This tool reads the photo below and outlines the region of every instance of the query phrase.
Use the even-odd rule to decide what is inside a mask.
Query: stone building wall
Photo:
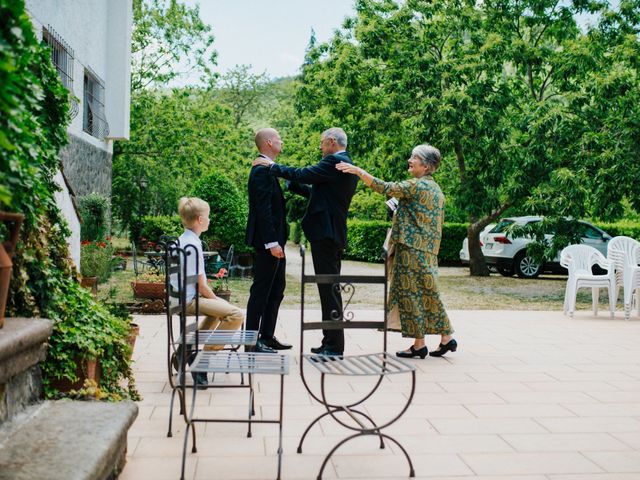
[[[99,148],[69,132],[69,143],[60,153],[65,175],[76,196],[81,197],[95,192],[111,198],[112,166],[112,153]]]

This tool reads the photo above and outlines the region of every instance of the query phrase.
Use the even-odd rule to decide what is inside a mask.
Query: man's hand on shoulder
[[[253,162],[252,166],[264,166],[268,167],[273,164],[275,163],[275,162],[269,159],[262,157],[257,157]]]

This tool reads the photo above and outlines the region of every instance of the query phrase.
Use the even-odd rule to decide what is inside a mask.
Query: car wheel
[[[514,265],[516,274],[521,278],[530,278],[530,279],[538,277],[541,272],[541,265],[538,263],[531,257],[527,255],[526,251],[520,251],[516,256],[514,260]]]
[[[497,270],[500,275],[507,277],[511,277],[514,275],[514,271],[512,268],[508,268],[498,267]]]

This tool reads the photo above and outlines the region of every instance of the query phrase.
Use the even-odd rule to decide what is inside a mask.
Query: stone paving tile
[[[631,473],[632,472],[640,472],[640,452],[585,452],[584,455],[606,471],[611,472]]]
[[[460,350],[440,359],[411,360],[417,371],[416,395],[406,415],[388,430],[410,453],[416,469],[416,479],[466,480],[640,480],[640,361],[636,353],[640,336],[640,322],[594,317],[587,311],[571,320],[558,312],[451,311]],[[173,438],[167,438],[170,390],[166,377],[164,316],[140,316],[141,334],[136,345],[134,373],[145,400],[139,403],[140,414],[129,432],[128,464],[119,478],[124,480],[179,479],[185,424],[174,403]],[[283,480],[314,480],[326,453],[352,432],[326,417],[313,427],[304,443],[304,454],[296,454],[297,443],[311,420],[325,411],[306,391],[298,375],[298,311],[282,311],[278,337],[295,345],[290,353],[291,373],[285,380]],[[253,438],[247,438],[247,425],[235,423],[197,424],[198,453],[187,453],[187,479],[273,479],[276,471],[277,425],[253,424]],[[400,448],[389,440],[382,451],[374,435],[346,442],[329,461],[324,477],[342,480],[408,478],[408,466]],[[227,388],[197,392],[197,414],[230,417],[247,415],[247,391]],[[394,376],[384,379],[380,392],[362,407],[379,422],[395,415],[409,396],[410,386],[406,377]],[[272,418],[278,414],[279,377],[255,377],[257,418]],[[347,353],[354,354],[380,350],[381,334],[351,330],[347,335]],[[354,399],[371,385],[371,378],[353,377],[328,381],[328,392]],[[397,334],[389,334],[389,352],[406,348],[408,341]],[[305,366],[305,376],[315,388],[320,377],[313,367]],[[605,357],[593,357],[603,345],[616,343],[617,349]],[[216,376],[216,381],[229,385],[239,382],[238,375]],[[305,348],[319,344],[319,333],[305,341]],[[430,349],[438,345],[435,336],[426,338]]]
[[[406,459],[401,455],[396,455],[392,458],[375,455],[363,456],[348,456],[336,457],[331,460],[335,467],[339,477],[350,477],[364,479],[395,477],[401,472],[405,472],[408,479],[409,468]],[[443,454],[436,455],[413,455],[412,459],[417,477],[428,475],[443,478],[450,476],[469,475],[473,473],[457,455]]]
[[[590,451],[630,451],[631,447],[607,433],[568,433],[566,434],[504,434],[500,437],[519,452],[568,452],[577,451],[581,452]]]
[[[440,434],[484,434],[488,433],[493,434],[518,433],[547,433],[546,429],[532,419],[526,418],[499,418],[495,419],[434,419],[429,421]]]
[[[568,473],[597,473],[603,471],[600,467],[579,453],[570,452],[564,453],[499,453],[477,454],[460,454],[463,460],[476,474],[495,475],[520,474],[524,473],[535,474]]]

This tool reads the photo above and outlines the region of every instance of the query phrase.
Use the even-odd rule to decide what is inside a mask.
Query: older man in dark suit
[[[248,185],[249,201],[249,214],[246,232],[246,243],[254,248],[256,252],[253,283],[251,287],[246,316],[247,330],[259,330],[259,339],[253,350],[262,353],[273,353],[277,350],[290,349],[291,345],[280,342],[274,335],[279,308],[285,290],[285,260],[284,249],[288,235],[288,226],[286,220],[285,202],[279,182],[264,166],[253,166],[250,173]],[[282,141],[278,132],[270,127],[256,132],[255,141],[261,158],[271,162],[281,153]]]
[[[304,233],[311,245],[313,263],[316,274],[341,274],[341,255],[346,245],[347,233],[346,223],[348,210],[357,185],[357,178],[341,173],[334,167],[341,162],[351,163],[351,159],[346,151],[347,143],[347,136],[341,128],[333,127],[322,133],[320,146],[323,156],[319,163],[312,166],[301,168],[286,167],[264,158],[259,158],[254,161],[254,165],[270,166],[270,174],[290,180],[289,189],[310,199],[302,223]],[[337,295],[332,294],[332,284],[318,284],[322,310],[322,321],[329,321],[341,318],[342,312],[342,301],[339,291]],[[325,330],[322,345],[317,348],[312,348],[312,352],[328,355],[342,355],[344,348],[344,330]]]

